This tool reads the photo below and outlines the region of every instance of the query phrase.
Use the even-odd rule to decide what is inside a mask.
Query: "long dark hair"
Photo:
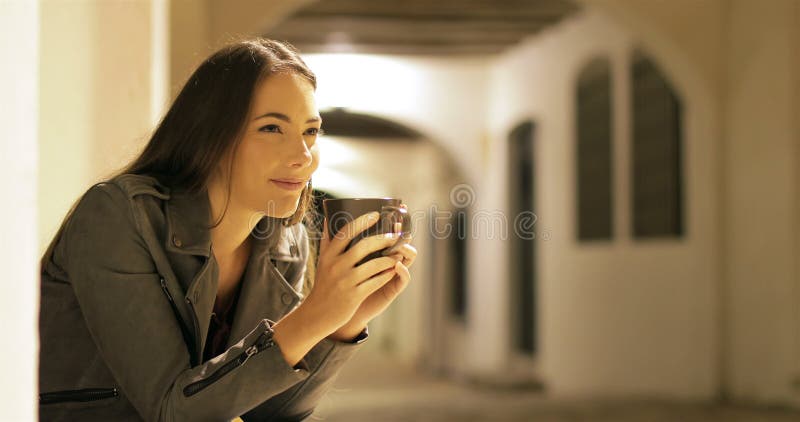
[[[194,194],[207,190],[209,180],[215,168],[228,153],[235,154],[243,132],[255,88],[260,81],[275,73],[293,73],[303,77],[316,89],[316,77],[299,56],[298,52],[290,43],[262,38],[253,38],[226,45],[206,59],[191,75],[155,130],[141,153],[127,165],[102,179],[110,179],[117,175],[129,173],[153,176],[161,183],[173,189],[182,189]],[[314,233],[316,219],[311,215],[312,187],[310,181],[302,192],[296,212],[282,221],[285,226],[305,221],[308,229]],[[44,271],[67,221],[79,202],[80,197],[71,207],[41,260],[41,271]],[[304,294],[310,291],[316,253],[311,242],[306,276],[303,287]],[[228,170],[228,197],[221,219],[209,228],[216,227],[225,215],[230,199],[231,166]]]

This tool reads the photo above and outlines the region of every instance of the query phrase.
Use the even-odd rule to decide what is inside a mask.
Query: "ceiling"
[[[374,0],[322,0],[310,4],[276,26],[266,31],[265,36],[289,41],[305,53],[332,52],[353,52],[379,54],[447,55],[462,54],[496,54],[520,42],[523,38],[533,35],[579,9],[571,0]]]

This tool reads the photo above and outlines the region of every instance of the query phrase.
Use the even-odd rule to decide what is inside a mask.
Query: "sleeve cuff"
[[[316,372],[324,361],[332,360],[336,362],[348,360],[363,344],[368,339],[369,335],[368,327],[367,326],[354,338],[348,341],[333,340],[329,338],[324,338],[305,355],[295,367],[304,369],[310,372]]]
[[[368,326],[364,326],[366,327],[354,338],[348,341],[334,341],[334,343],[353,344],[360,344],[366,341],[369,336],[368,330]]]

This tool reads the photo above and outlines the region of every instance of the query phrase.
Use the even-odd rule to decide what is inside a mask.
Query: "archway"
[[[430,371],[445,371],[453,351],[453,339],[466,329],[462,317],[466,292],[463,266],[467,234],[462,231],[461,236],[442,235],[439,231],[446,225],[453,227],[466,211],[451,203],[449,188],[464,181],[457,166],[445,151],[420,131],[388,118],[342,108],[320,110],[325,135],[318,139],[320,150],[320,165],[313,179],[320,205],[322,197],[361,197],[366,196],[399,197],[408,205],[414,225],[414,245],[422,252],[412,268],[414,281],[392,307],[370,324],[373,340],[364,352],[368,361],[388,357],[409,364],[421,363]],[[369,371],[367,364],[361,369]]]

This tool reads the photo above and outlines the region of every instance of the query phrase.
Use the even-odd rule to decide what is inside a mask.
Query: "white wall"
[[[96,112],[92,102],[93,82],[96,70],[92,64],[93,47],[92,14],[88,3],[71,3],[47,1],[41,3],[41,13],[39,95],[39,177],[38,181],[39,203],[39,247],[43,252],[69,207],[92,178],[91,152],[92,126]]]
[[[39,8],[37,2],[5,1],[0,3],[0,54],[6,59],[0,69],[0,177],[0,194],[4,199],[0,214],[0,240],[0,265],[4,270],[4,279],[0,286],[0,318],[6,340],[0,358],[0,420],[26,421],[36,419],[37,407],[38,340],[36,334],[38,324],[37,227],[37,200],[36,196],[37,164],[37,94],[39,20]]]
[[[159,117],[165,105],[167,85],[166,52],[167,2],[160,0],[142,0],[127,2],[72,2],[45,0],[41,2],[41,15],[39,95],[40,110],[39,129],[40,146],[39,155],[39,249],[43,252],[70,206],[89,185],[131,160],[143,146],[153,128],[154,119]]]
[[[740,399],[775,402],[800,401],[791,384],[800,374],[800,337],[798,274],[798,224],[800,213],[798,207],[798,144],[800,133],[798,125],[800,72],[797,61],[800,51],[800,3],[790,0],[770,0],[769,7],[744,0],[735,0],[729,6],[726,64],[725,128],[726,146],[725,151],[727,190],[725,207],[728,211],[726,226],[727,239],[726,276],[730,288],[729,301],[730,335],[728,339],[728,366],[732,396]]]
[[[690,74],[683,79],[679,69],[667,71],[684,103],[685,189],[686,237],[674,240],[634,241],[630,234],[630,111],[628,77],[629,56],[637,40],[611,21],[590,10],[517,47],[496,62],[492,72],[490,125],[492,136],[492,164],[484,193],[492,194],[490,203],[505,204],[505,193],[490,186],[504,186],[506,137],[513,127],[528,118],[536,122],[538,228],[551,236],[538,242],[541,350],[538,365],[547,387],[556,395],[584,394],[601,395],[640,394],[700,398],[714,394],[716,343],[716,281],[715,158],[713,116]],[[610,58],[613,67],[614,239],[609,243],[577,244],[575,232],[574,93],[576,77],[582,67],[599,54]],[[473,296],[482,300],[477,309],[504,309],[506,290],[480,281],[505,272],[501,267],[507,243],[496,240],[477,244],[483,264],[474,266],[477,273]],[[502,311],[490,321],[493,327],[509,326]],[[502,364],[487,358],[477,363],[486,368]]]
[[[718,332],[722,346],[717,360],[720,392],[736,400],[800,405],[796,388],[791,387],[800,374],[800,280],[796,264],[800,245],[798,164],[800,76],[798,59],[800,55],[800,4],[793,0],[778,0],[757,3],[746,0],[673,0],[669,2],[644,2],[637,0],[580,0],[613,17],[618,24],[636,34],[651,52],[656,52],[670,68],[689,69],[699,77],[718,116],[720,188],[718,215],[724,229],[720,231],[720,315]]]

